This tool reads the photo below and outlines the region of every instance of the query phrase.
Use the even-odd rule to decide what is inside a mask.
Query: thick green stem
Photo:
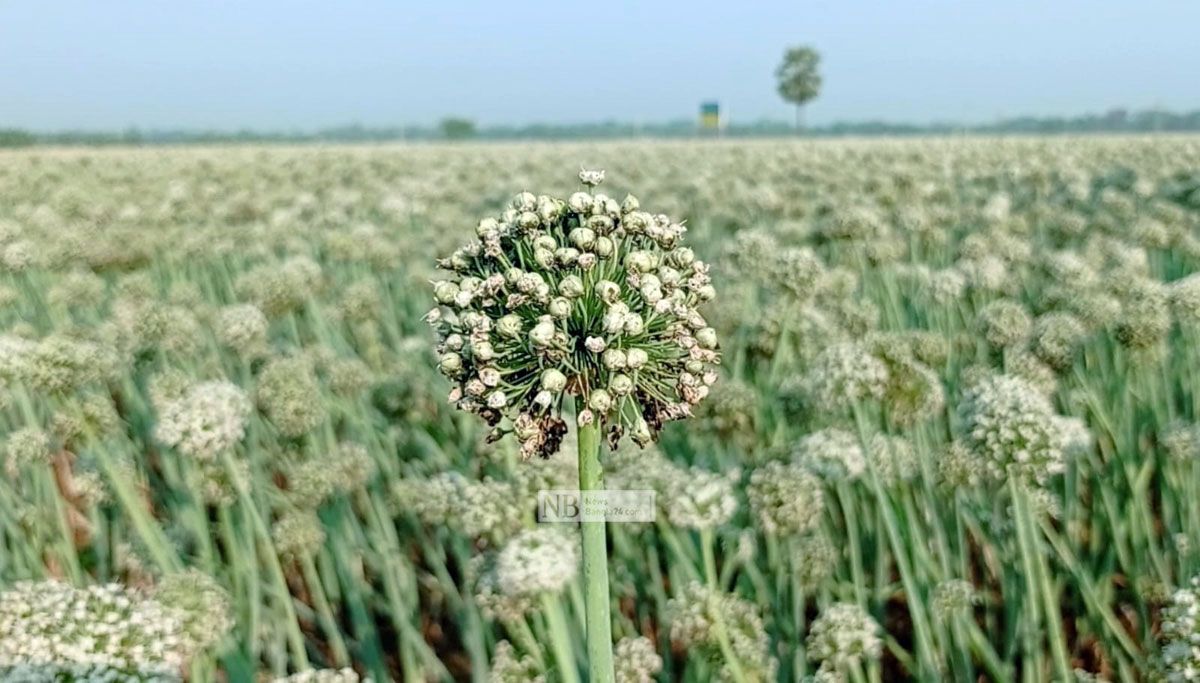
[[[602,521],[582,521],[581,526],[583,553],[583,577],[585,589],[587,651],[590,681],[594,683],[612,683],[614,679],[606,535],[606,523]],[[579,482],[581,494],[586,496],[588,491],[603,490],[602,469],[599,460],[600,435],[598,425],[592,424],[579,428],[578,440]]]
[[[1019,544],[1026,575],[1026,581],[1031,594],[1040,596],[1043,625],[1047,630],[1055,667],[1060,680],[1069,680],[1074,674],[1066,648],[1057,596],[1051,585],[1040,541],[1035,536],[1034,525],[1029,507],[1028,493],[1015,479],[1010,477],[1009,483]],[[1037,603],[1035,599],[1032,604],[1036,608]]]

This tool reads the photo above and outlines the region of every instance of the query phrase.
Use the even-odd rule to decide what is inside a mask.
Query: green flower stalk
[[[499,217],[480,220],[475,239],[438,263],[450,276],[432,283],[437,306],[426,316],[439,335],[439,370],[456,384],[448,399],[459,408],[479,415],[492,427],[491,440],[513,433],[525,458],[555,454],[568,428],[562,412],[571,398],[579,431],[580,490],[604,489],[600,452],[602,438],[613,448],[626,434],[641,447],[651,442],[666,421],[688,417],[716,380],[717,338],[698,307],[716,296],[706,265],[681,243],[687,228],[664,215],[645,213],[632,195],[619,202],[594,190],[603,179],[603,171],[581,171],[580,180],[588,187],[564,200],[522,192]],[[589,657],[594,682],[613,680],[604,522],[584,522],[582,532]]]

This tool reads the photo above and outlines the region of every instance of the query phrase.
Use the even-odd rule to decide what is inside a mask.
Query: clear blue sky
[[[775,94],[772,73],[786,44],[812,43],[824,54],[825,91],[810,108],[809,120],[980,121],[1018,114],[1071,114],[1117,107],[1200,108],[1200,2],[1193,0],[996,0],[990,2],[903,0],[685,2],[469,1],[373,2],[350,0],[322,2],[153,0],[0,0],[0,125],[38,129],[148,127],[302,129],[356,122],[370,125],[432,122],[447,114],[467,115],[483,124],[603,120],[655,121],[694,116],[701,99],[717,98],[732,117],[788,119],[790,111]]]

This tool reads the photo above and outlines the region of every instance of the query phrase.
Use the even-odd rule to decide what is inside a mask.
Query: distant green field
[[[601,457],[611,487],[657,491],[657,522],[608,525],[613,627],[618,681],[822,681],[1197,680],[1200,660],[1200,470],[1200,137],[967,139],[111,149],[31,149],[0,152],[0,628],[0,679],[21,681],[164,680],[586,681],[583,597],[575,529],[535,523],[536,491],[577,486],[574,425],[557,456],[524,458],[512,437],[489,443],[485,423],[454,408],[428,323],[438,259],[474,239],[480,219],[501,216],[518,191],[569,197],[581,167],[607,169],[599,192],[684,223],[689,247],[709,264],[717,297],[699,310],[718,336],[723,361],[711,394],[644,451],[626,439]]]

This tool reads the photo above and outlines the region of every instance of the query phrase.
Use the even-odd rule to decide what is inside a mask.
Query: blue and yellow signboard
[[[719,103],[714,101],[710,101],[701,103],[700,112],[700,129],[707,130],[715,131],[720,129],[720,116]]]

